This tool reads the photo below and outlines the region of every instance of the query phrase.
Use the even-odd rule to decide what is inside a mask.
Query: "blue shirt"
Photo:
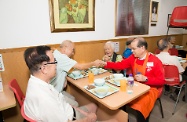
[[[126,58],[128,58],[132,53],[131,49],[130,48],[126,48],[126,49],[123,53],[123,57]]]

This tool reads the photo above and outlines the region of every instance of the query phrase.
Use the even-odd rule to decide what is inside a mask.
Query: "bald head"
[[[168,39],[164,38],[157,41],[157,43],[158,49],[162,51],[168,49],[169,49],[169,47],[170,41]]]
[[[68,47],[72,45],[74,45],[72,41],[68,40],[65,40],[61,43],[60,48]]]
[[[145,39],[141,37],[137,37],[139,38],[136,38],[130,43],[135,42],[137,41],[138,43],[137,42],[137,47],[143,47],[144,45],[144,47],[147,51],[148,45]]]
[[[66,54],[68,57],[72,57],[70,56],[74,55],[75,51],[74,47],[74,43],[72,41],[68,40],[65,40],[61,43],[60,47],[60,51],[62,54]]]

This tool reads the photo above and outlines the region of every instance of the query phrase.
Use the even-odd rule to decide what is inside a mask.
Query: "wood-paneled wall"
[[[24,47],[22,48],[2,49],[0,49],[0,54],[2,54],[4,64],[5,68],[5,71],[1,72],[3,81],[3,84],[8,84],[11,79],[16,78],[23,92],[25,93],[26,91],[27,82],[29,77],[29,71],[24,61],[23,54],[25,50],[28,47]],[[73,57],[75,60],[81,63],[84,63],[96,60],[97,59],[101,59],[104,54],[103,47],[106,41],[110,41],[119,42],[119,52],[116,53],[121,54],[122,54],[125,48],[126,37],[122,39],[102,40],[91,41],[85,42],[76,42],[75,45],[76,49],[75,50],[75,54]],[[157,48],[156,41],[166,36],[155,36],[153,37],[145,37],[148,43],[148,51],[153,52],[154,54],[154,50]],[[176,45],[182,45],[186,46],[187,40],[187,34],[185,35],[180,34],[178,35],[172,35],[176,37]],[[56,44],[52,45],[48,45],[52,47],[52,49],[59,48],[59,44]],[[5,122],[12,121],[10,118],[6,120],[5,121]],[[14,118],[15,120],[15,115],[20,113],[18,109],[18,111],[19,112],[15,113]],[[20,115],[17,115],[19,121],[19,119]],[[7,111],[6,114],[8,113]]]

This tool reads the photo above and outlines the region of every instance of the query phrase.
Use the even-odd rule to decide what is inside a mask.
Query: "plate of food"
[[[127,80],[127,78],[122,75],[124,74],[113,74],[111,75],[110,75],[106,77],[104,77],[105,81],[109,82],[110,83],[119,87],[120,85],[120,80],[124,79]]]
[[[96,75],[98,75],[106,72],[108,71],[102,68],[93,67],[91,68],[90,68],[86,70],[74,70],[70,73],[67,75],[75,80],[82,78],[88,77],[88,72],[93,72],[95,76]]]
[[[104,83],[106,84],[102,86],[98,86],[100,87],[93,85],[95,84],[88,85],[84,87],[85,89],[99,98],[103,98],[112,94],[119,91],[119,88],[115,88],[117,87],[110,85],[112,84]]]

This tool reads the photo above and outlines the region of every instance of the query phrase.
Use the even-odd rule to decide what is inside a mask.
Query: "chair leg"
[[[180,94],[183,87],[183,86],[184,85],[180,86],[180,88],[179,92],[177,96],[177,99],[175,103],[174,110],[172,114],[173,116],[174,114],[176,109],[177,103],[178,103]]]
[[[160,109],[162,117],[163,119],[164,117],[164,115],[162,106],[161,99],[159,97],[158,100],[160,105]]]

